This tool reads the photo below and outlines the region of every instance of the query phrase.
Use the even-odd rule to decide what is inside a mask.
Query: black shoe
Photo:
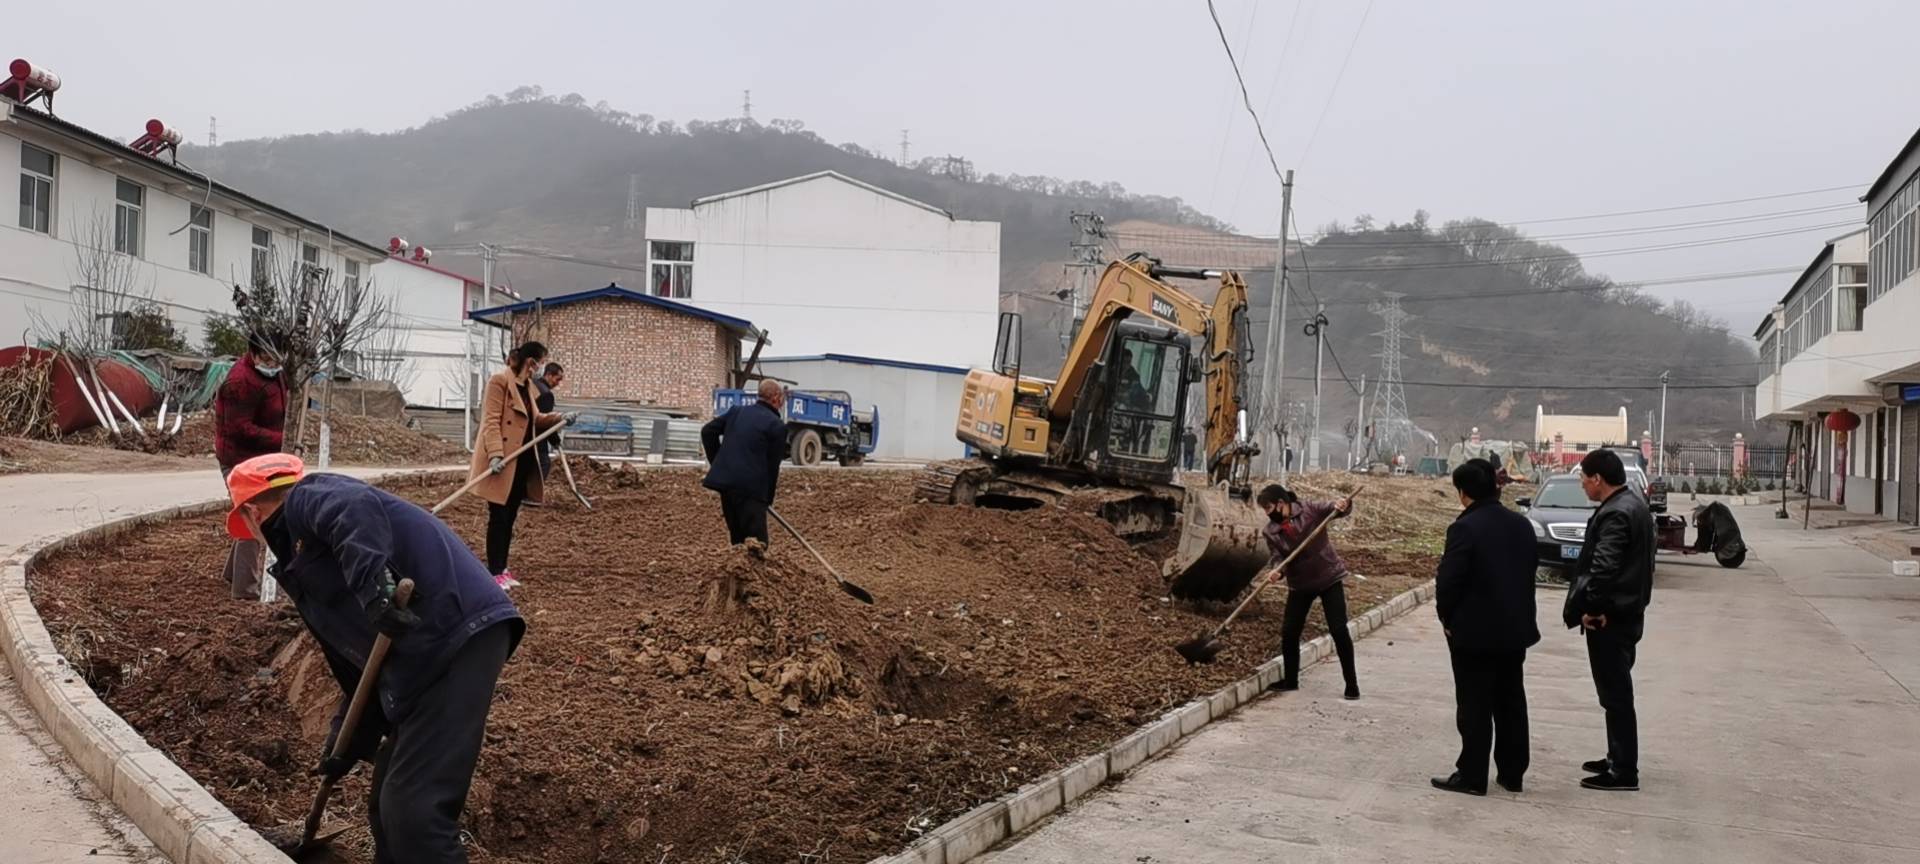
[[[1609,771],[1581,780],[1582,788],[1605,791],[1639,791],[1638,777],[1630,778],[1620,777]]]
[[[1344,698],[1349,701],[1359,700],[1360,696],[1360,692],[1356,684],[1348,684],[1345,691]]]
[[[1298,690],[1299,686],[1297,680],[1291,680],[1281,679],[1267,686],[1267,690],[1271,692],[1289,692]]]
[[[1456,772],[1445,778],[1436,777],[1431,779],[1431,783],[1434,788],[1447,791],[1479,796],[1484,796],[1487,791],[1485,785],[1473,786],[1464,781],[1459,773]]]
[[[1496,782],[1499,786],[1509,792],[1517,794],[1522,792],[1522,780],[1518,778],[1510,779],[1497,777]]]
[[[1581,769],[1592,774],[1605,774],[1610,772],[1611,768],[1610,760],[1606,758],[1594,760],[1583,763]]]

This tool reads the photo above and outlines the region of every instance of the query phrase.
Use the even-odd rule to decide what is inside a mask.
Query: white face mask
[[[281,367],[277,366],[256,365],[256,369],[262,376],[270,378],[276,377],[281,371]]]

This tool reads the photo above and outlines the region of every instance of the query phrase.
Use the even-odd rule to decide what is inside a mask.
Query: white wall
[[[72,286],[77,282],[76,257],[81,227],[97,216],[105,220],[110,244],[117,176],[145,186],[139,278],[153,287],[154,299],[167,307],[173,323],[196,349],[203,341],[202,324],[207,313],[232,313],[231,285],[250,280],[251,228],[256,225],[273,231],[279,268],[298,259],[302,242],[321,247],[320,265],[343,273],[344,253],[362,260],[362,279],[377,258],[369,252],[295,226],[268,214],[252,213],[242,219],[240,204],[215,195],[207,205],[215,214],[209,275],[188,270],[189,229],[169,234],[187,222],[191,206],[205,201],[206,187],[178,179],[134,157],[98,167],[87,160],[99,154],[35,128],[0,121],[0,188],[5,189],[6,206],[0,208],[0,345],[14,345],[33,325],[34,310],[56,328],[71,326]],[[51,234],[21,228],[17,202],[22,138],[57,155]]]
[[[692,304],[746,319],[765,330],[782,355],[841,353],[954,366],[984,365],[990,360],[999,310],[999,223],[961,221],[830,176],[763,191],[711,201],[687,210],[649,208],[645,222],[648,239],[694,242]]]
[[[962,457],[965,448],[954,435],[965,378],[964,373],[950,373],[830,360],[762,360],[759,367],[769,375],[796,382],[800,389],[846,390],[857,408],[876,406],[879,412],[879,441],[873,457],[935,460]]]
[[[462,370],[468,367],[464,342],[468,339],[464,305],[466,280],[391,257],[373,266],[374,286],[379,293],[393,298],[395,317],[404,329],[405,343],[401,386],[408,404],[455,409],[466,404]]]

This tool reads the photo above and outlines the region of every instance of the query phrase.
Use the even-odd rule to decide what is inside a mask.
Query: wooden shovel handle
[[[377,686],[377,680],[391,645],[391,638],[383,632],[376,636],[346,713],[338,729],[329,755],[335,758],[344,757],[350,748],[353,737]],[[326,802],[338,778],[328,777],[324,779],[304,824],[300,848],[307,847],[316,835],[325,811]],[[403,578],[397,583],[392,601],[395,607],[405,609],[409,604],[415,585],[413,580]]]

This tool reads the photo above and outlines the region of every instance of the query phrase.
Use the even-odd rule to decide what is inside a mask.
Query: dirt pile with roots
[[[1167,599],[1156,562],[1115,537],[1102,521],[1056,508],[1011,513],[912,503],[912,473],[798,470],[783,476],[778,507],[848,577],[877,595],[874,607],[851,600],[791,538],[776,535],[765,559],[726,546],[717,500],[686,470],[618,471],[575,464],[593,511],[550,493],[550,506],[524,511],[512,553],[529,634],[501,677],[465,822],[476,861],[607,862],[862,861],[897,849],[943,821],[1120,738],[1145,721],[1234,679],[1274,652],[1283,604],[1279,591],[1252,606],[1215,666],[1188,667],[1170,646],[1218,620],[1219,610],[1191,610]],[[260,826],[297,821],[314,786],[308,776],[339,692],[289,609],[228,601],[218,575],[227,547],[213,515],[143,528],[100,548],[70,550],[34,571],[31,587],[62,648],[111,706],[244,818]],[[1430,576],[1433,551],[1373,551],[1356,536],[1337,540],[1354,569],[1372,578],[1349,586],[1355,615]],[[476,549],[485,527],[485,505],[468,498],[442,514]],[[423,504],[452,491],[452,479],[401,479],[389,488]],[[361,822],[364,782],[357,771],[333,809],[342,818]],[[371,861],[364,832],[344,839],[344,860]]]

